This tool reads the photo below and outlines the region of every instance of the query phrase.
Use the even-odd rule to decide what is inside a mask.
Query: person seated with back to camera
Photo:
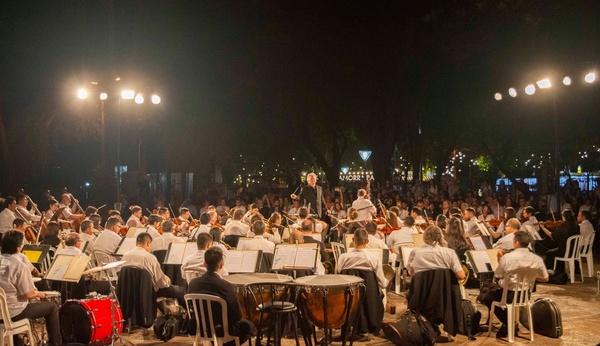
[[[206,273],[199,277],[193,279],[190,283],[187,290],[187,294],[198,293],[214,295],[222,298],[226,301],[227,309],[227,317],[230,335],[239,337],[240,344],[245,343],[254,332],[255,328],[254,324],[250,321],[242,318],[241,309],[234,286],[230,283],[222,278],[221,273],[224,267],[224,257],[221,249],[214,247],[210,247],[204,254],[204,264],[206,268]],[[219,333],[218,327],[222,324],[220,317],[222,315],[220,305],[212,307],[213,314],[217,328],[217,333]]]
[[[490,309],[493,301],[501,301],[503,291],[503,280],[518,270],[527,269],[530,273],[535,274],[536,281],[541,282],[547,282],[549,277],[543,261],[539,256],[529,251],[528,247],[532,239],[530,233],[525,231],[515,231],[512,238],[514,251],[507,253],[501,250],[498,254],[499,260],[498,266],[494,272],[494,276],[498,281],[498,285],[493,286],[485,293],[480,294],[479,301]],[[505,309],[497,308],[493,312],[502,324],[495,337],[504,337],[508,335],[507,320],[507,312]],[[516,285],[516,281],[514,279],[509,282],[507,297],[507,303],[512,302]],[[518,334],[518,321],[515,330],[515,335]],[[534,282],[530,282],[531,287]]]
[[[185,302],[183,298],[185,291],[183,288],[175,285],[171,285],[171,281],[169,277],[164,274],[156,257],[150,253],[152,237],[149,233],[144,232],[138,235],[136,239],[136,248],[124,254],[122,260],[126,261],[122,267],[135,267],[147,270],[151,275],[153,284],[153,288],[156,293],[156,297],[176,298],[181,306],[185,306]]]
[[[197,251],[193,254],[185,258],[182,263],[181,269],[182,277],[187,278],[186,272],[190,271],[197,272],[203,274],[207,271],[204,262],[204,258],[205,252],[209,249],[213,247],[213,238],[207,233],[202,233],[198,235],[196,242],[197,242]],[[220,273],[221,276],[225,276],[229,275],[224,267]]]

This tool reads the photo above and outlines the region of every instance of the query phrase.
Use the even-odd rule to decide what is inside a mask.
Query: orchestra
[[[122,214],[128,218],[125,224],[118,210],[107,210],[90,205],[84,209],[71,193],[62,193],[60,203],[51,197],[41,205],[48,206],[43,214],[27,194],[21,193],[15,198],[6,196],[0,216],[0,235],[12,230],[23,234],[22,246],[48,246],[53,249],[52,255],[87,255],[98,266],[118,262],[125,258],[142,263],[154,253],[169,252],[176,246],[192,243],[195,249],[179,262],[177,271],[159,272],[154,263],[150,269],[160,277],[154,284],[154,291],[181,299],[182,290],[192,279],[205,273],[203,256],[209,248],[219,247],[225,259],[236,251],[257,252],[277,257],[279,246],[314,244],[317,251],[316,261],[309,275],[340,275],[341,270],[370,268],[377,272],[376,279],[380,289],[390,289],[396,276],[401,275],[400,282],[424,270],[446,267],[454,272],[464,286],[474,266],[467,253],[478,250],[475,238],[484,238],[490,249],[497,249],[498,260],[515,250],[515,236],[518,232],[522,244],[528,243],[531,253],[547,257],[546,266],[550,266],[553,258],[564,254],[568,236],[580,234],[586,239],[594,234],[594,225],[590,222],[596,215],[593,206],[575,213],[563,210],[562,220],[537,220],[537,209],[527,203],[519,208],[520,219],[516,218],[517,213],[511,206],[488,204],[485,198],[459,203],[446,199],[430,198],[408,199],[387,197],[373,198],[367,189],[371,184],[355,190],[355,197],[335,198],[328,194],[344,194],[344,189],[336,188],[327,193],[316,182],[316,175],[309,175],[308,185],[300,189],[299,195],[291,194],[292,200],[280,202],[276,195],[264,195],[262,199],[245,206],[242,199],[231,200],[219,199],[217,207],[207,204],[198,220],[193,218],[188,207],[180,206],[176,215],[171,208],[159,206],[146,208],[133,204]],[[122,254],[117,253],[126,238],[138,239],[137,246]],[[28,273],[44,278],[51,266],[36,267]],[[347,254],[334,256],[332,243],[344,243]],[[109,262],[95,262],[97,252],[106,254]],[[227,237],[240,238],[238,246],[233,246]],[[223,268],[222,277],[238,275]],[[87,274],[81,280],[97,280],[96,275]],[[381,251],[386,257],[374,257],[370,251]],[[155,209],[148,217],[143,215],[143,210]],[[480,281],[488,280],[484,274],[478,272]],[[497,218],[497,209],[503,212],[502,218]],[[330,201],[331,209],[324,208],[326,201]],[[522,234],[528,234],[532,239],[528,242]],[[344,200],[353,201],[351,205],[340,203]],[[558,266],[556,271],[565,271],[564,267]],[[413,250],[409,257],[406,248]],[[521,197],[521,203],[530,201]]]

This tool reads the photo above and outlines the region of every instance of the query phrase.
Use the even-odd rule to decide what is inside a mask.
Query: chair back
[[[157,309],[156,298],[156,293],[153,288],[152,275],[145,269],[128,266],[124,266],[119,273],[116,288],[116,293],[123,317],[127,319],[131,318],[133,324],[147,328],[153,325],[156,316]]]
[[[338,263],[338,259],[341,254],[345,253],[345,245],[341,243],[336,242],[332,242],[330,243],[332,248],[334,257],[336,264]]]
[[[111,255],[100,251],[94,251],[94,257],[98,266],[101,266],[105,264],[113,262],[113,259]],[[111,268],[105,271],[102,271],[101,279],[104,279],[112,281],[116,281],[117,279],[117,272],[115,268]]]
[[[1,288],[0,289],[0,317],[3,321],[4,326],[4,330],[11,331],[15,328],[13,328],[13,323],[10,317],[10,315],[7,303],[5,291]],[[4,335],[1,336],[4,337]]]
[[[580,242],[580,254],[581,256],[585,256],[592,252],[592,247],[594,242],[595,236],[595,232],[585,237],[581,236],[582,238]]]
[[[512,272],[510,275],[505,276],[503,284],[503,292],[501,302],[508,305],[512,305],[516,307],[528,306],[530,299],[530,289],[536,279],[536,274],[532,273],[530,269],[526,268]],[[509,290],[515,291],[512,303],[507,303],[507,294]]]
[[[185,270],[184,273],[184,278],[188,284],[195,278],[199,277],[205,274],[206,272],[206,270],[203,271],[199,270]]]
[[[48,252],[42,263],[41,268],[41,272],[46,273],[48,272],[51,267],[56,252],[56,248],[52,247],[51,247]]]
[[[236,337],[229,335],[229,330],[227,310],[227,303],[223,298],[208,294],[193,293],[195,294],[185,294],[186,305],[190,318],[194,318],[197,326],[194,344],[196,345],[200,342],[211,341],[216,345],[236,339]],[[220,307],[220,316],[216,316],[217,311],[216,307]],[[221,325],[223,330],[217,331],[216,326]],[[222,333],[222,336],[217,335]]]
[[[572,235],[574,236],[570,236],[567,240],[567,250],[566,250],[564,258],[569,258],[578,259],[580,256],[581,251],[580,242],[583,236],[579,235]]]

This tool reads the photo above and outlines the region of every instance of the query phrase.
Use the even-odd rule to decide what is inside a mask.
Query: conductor
[[[307,183],[309,184],[301,188],[299,195],[291,194],[291,199],[299,201],[301,206],[306,206],[311,212],[316,214],[321,220],[323,212],[323,207],[326,206],[321,186],[316,185],[317,179],[317,175],[314,173],[309,173],[307,176]]]

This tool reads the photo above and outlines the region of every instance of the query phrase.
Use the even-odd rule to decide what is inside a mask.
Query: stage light
[[[86,99],[88,97],[88,93],[85,89],[81,88],[80,88],[77,93],[77,97],[80,99]]]
[[[534,85],[533,84],[529,84],[525,89],[525,93],[528,95],[533,95],[535,93],[536,89]]]

